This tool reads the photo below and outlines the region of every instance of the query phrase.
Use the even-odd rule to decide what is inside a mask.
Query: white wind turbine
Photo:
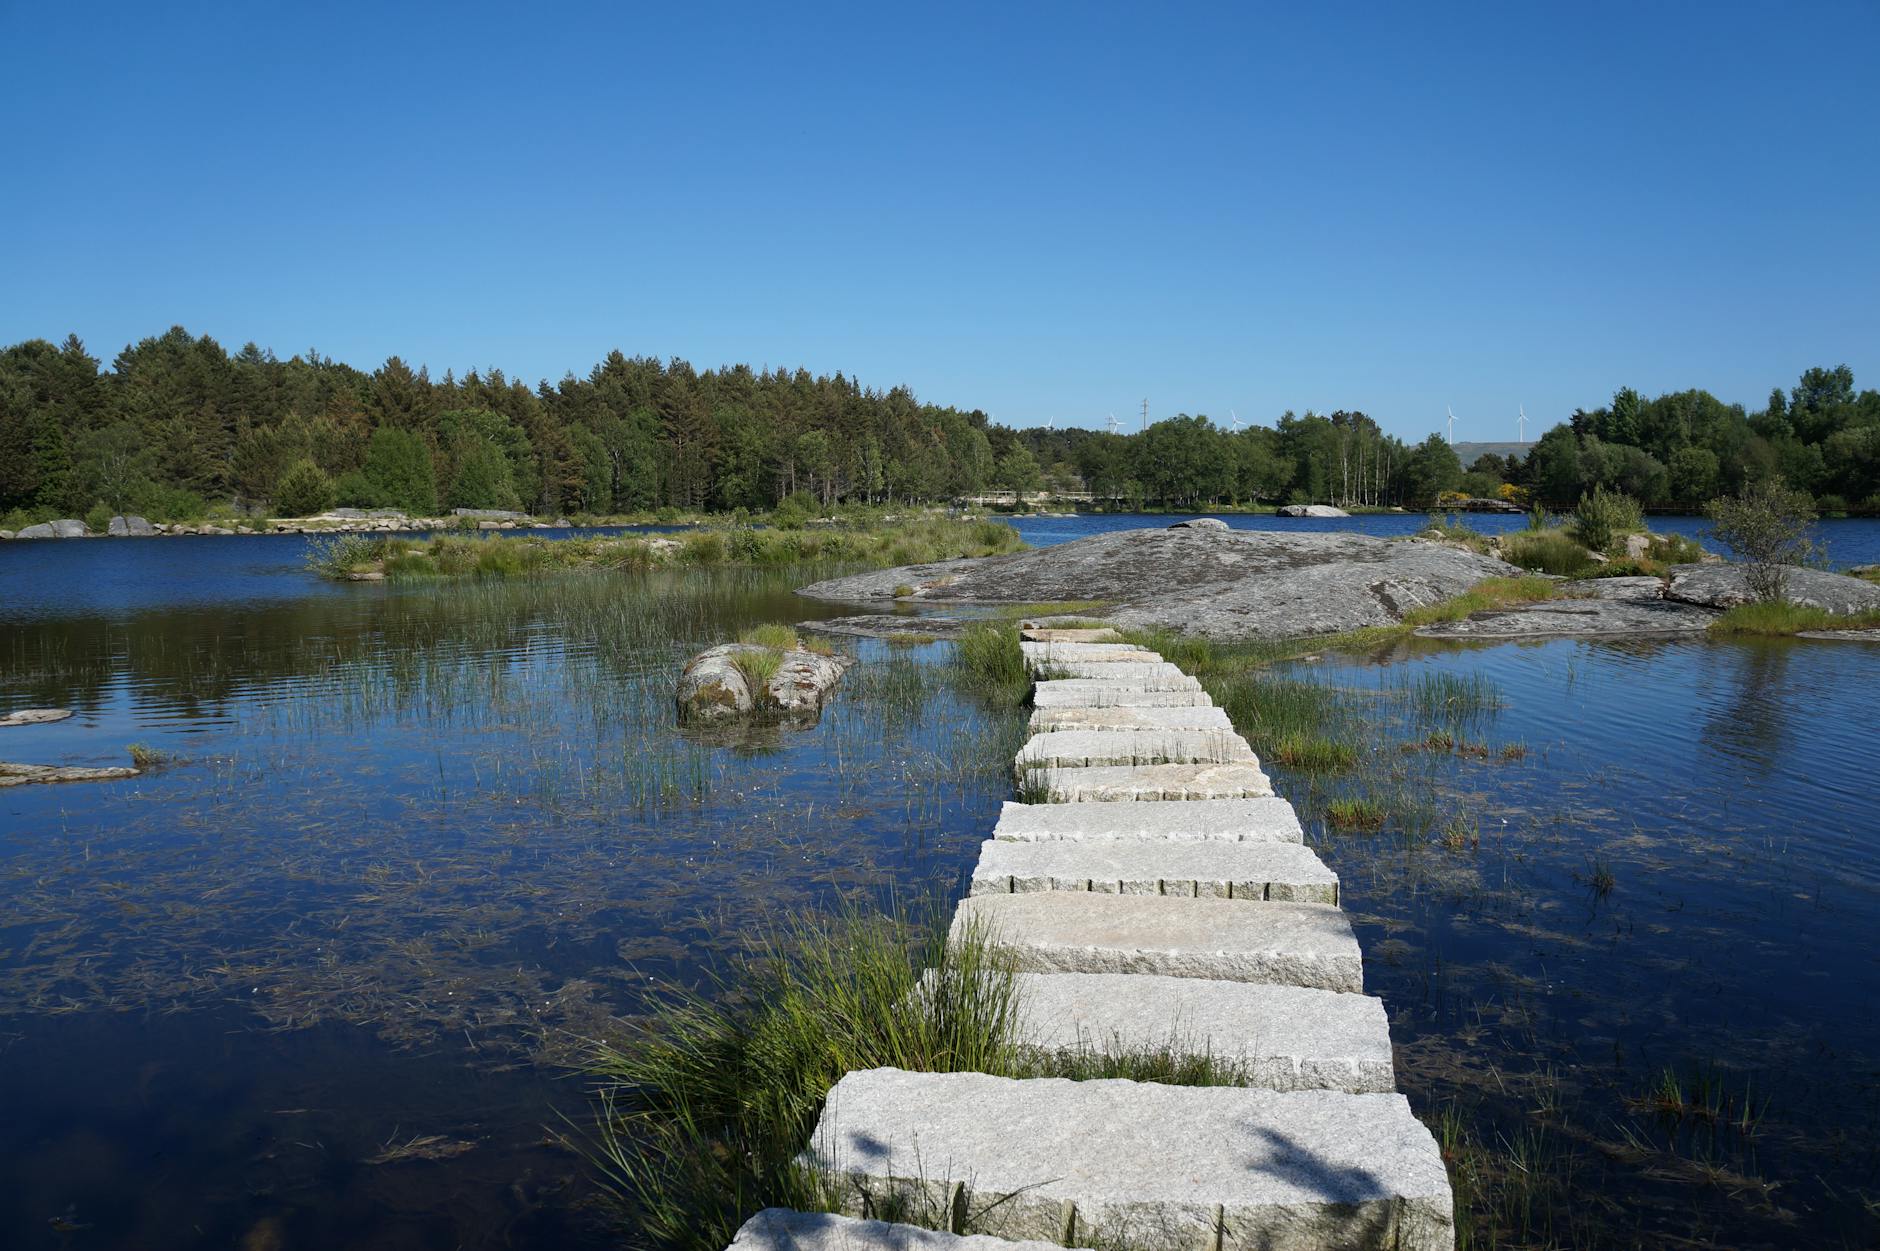
[[[1107,424],[1109,433],[1116,434],[1120,428],[1120,423],[1112,411],[1109,415]]]
[[[1236,433],[1242,429],[1245,423],[1239,419],[1235,410],[1230,409],[1231,423],[1231,430]]]
[[[1452,446],[1454,442],[1454,427],[1456,418],[1453,412],[1453,407],[1448,407],[1448,441]]]
[[[1525,419],[1524,405],[1519,405],[1518,410],[1519,414],[1518,418],[1519,442],[1525,444]]]

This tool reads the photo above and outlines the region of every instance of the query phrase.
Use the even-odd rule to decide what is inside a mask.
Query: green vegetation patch
[[[1851,614],[1837,614],[1817,607],[1784,600],[1752,602],[1729,609],[1709,624],[1710,633],[1723,636],[1790,636],[1806,631],[1830,631],[1880,628],[1880,609]]]

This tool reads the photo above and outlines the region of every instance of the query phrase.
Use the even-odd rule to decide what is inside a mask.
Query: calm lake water
[[[303,572],[304,539],[285,536],[0,545],[0,707],[72,706],[70,722],[0,731],[0,759],[118,764],[135,741],[173,756],[171,766],[129,782],[0,789],[0,1176],[0,1247],[596,1247],[616,1245],[576,1157],[554,1139],[588,1104],[562,1066],[662,982],[699,980],[764,916],[850,892],[955,884],[991,825],[1023,728],[950,690],[943,646],[899,650],[868,641],[821,724],[718,739],[674,727],[670,684],[689,653],[754,623],[842,615],[789,593],[825,570],[582,577],[453,586],[329,584]],[[1367,983],[1390,1007],[1403,1087],[1426,1117],[1450,1116],[1482,1150],[1526,1162],[1576,1195],[1528,1196],[1529,1211],[1583,1210],[1582,1224],[1531,1216],[1526,1240],[1570,1245],[1869,1246],[1880,1232],[1880,1028],[1868,1008],[1880,986],[1880,827],[1870,795],[1880,703],[1880,647],[1837,643],[1604,645],[1564,641],[1520,646],[1425,645],[1288,667],[1282,679],[1320,689],[1375,747],[1346,775],[1274,774],[1340,875],[1367,954]],[[1376,834],[1327,833],[1319,814],[1338,797],[1374,798],[1392,814]],[[1880,559],[1880,523],[1824,523],[1840,563]],[[1667,1073],[1689,1090],[1719,1091],[1717,1118],[1665,1113],[1650,1097]],[[1037,544],[1158,518],[1021,519]],[[1422,518],[1368,517],[1341,524],[1385,534]],[[1437,727],[1468,750],[1414,750]],[[1497,1212],[1522,1198],[1490,1185]]]

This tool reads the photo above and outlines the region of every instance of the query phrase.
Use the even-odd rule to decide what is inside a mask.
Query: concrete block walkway
[[[1384,1005],[1363,992],[1361,951],[1339,901],[1338,877],[1306,846],[1292,805],[1276,796],[1255,755],[1193,677],[1106,630],[1025,629],[1021,649],[1034,678],[1032,736],[1013,764],[1029,803],[1006,803],[953,918],[952,942],[980,936],[1003,948],[1017,969],[1019,1046],[1082,1065],[1104,1057],[1134,1057],[1152,1071],[1178,1057],[1205,1057],[1230,1084],[1187,1086],[1115,1079],[1008,1078],[976,1073],[851,1072],[832,1089],[803,1161],[829,1177],[846,1217],[767,1211],[752,1219],[733,1245],[742,1250],[1036,1251],[1042,1245],[1169,1251],[1454,1251],[1453,1197],[1437,1143],[1396,1091]],[[898,1213],[933,1230],[867,1218]]]

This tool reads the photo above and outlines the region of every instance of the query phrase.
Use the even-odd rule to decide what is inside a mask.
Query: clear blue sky
[[[1650,393],[1698,385],[1752,406],[1811,364],[1849,363],[1866,386],[1880,385],[1880,13],[1874,3],[1538,5],[619,5],[61,5],[12,1],[0,15],[8,51],[0,98],[10,133],[0,203],[0,342],[78,332],[101,357],[172,324],[289,354],[312,347],[368,369],[395,352],[434,371],[496,365],[532,381],[586,370],[608,350],[843,372],[1018,423],[1132,421],[1139,406],[1269,422],[1284,409],[1361,407],[1407,438],[1429,433],[1453,404],[1460,439],[1512,438],[1517,403],[1542,427],[1628,383]]]

